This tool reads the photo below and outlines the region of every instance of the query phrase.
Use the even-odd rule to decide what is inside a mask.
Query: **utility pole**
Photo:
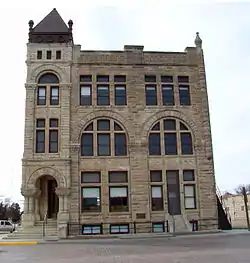
[[[245,186],[242,187],[242,192],[244,200],[245,209],[247,222],[248,231],[250,231],[250,223],[249,219],[248,206],[248,200]]]

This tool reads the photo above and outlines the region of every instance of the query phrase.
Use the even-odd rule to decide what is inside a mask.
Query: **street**
[[[192,263],[209,263],[213,262],[220,263],[244,263],[249,262],[250,254],[249,243],[250,245],[250,234],[243,235],[216,236],[200,237],[176,238],[161,238],[138,240],[134,239],[126,240],[94,240],[75,243],[45,244],[26,246],[0,246],[0,262],[13,263],[11,262],[40,263],[57,263],[61,262],[66,263],[70,262],[79,263],[89,262],[94,263],[100,262],[141,263],[150,263],[154,262],[161,263]]]

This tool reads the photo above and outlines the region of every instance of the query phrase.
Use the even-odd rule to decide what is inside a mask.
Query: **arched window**
[[[98,119],[93,121],[89,124],[87,126],[84,130],[81,137],[81,155],[84,156],[127,156],[127,141],[125,132],[121,126],[115,121],[108,119]]]
[[[168,118],[169,119],[164,119],[157,122],[152,128],[149,135],[148,143],[149,151],[149,155],[193,155],[193,149],[192,136],[191,132],[185,124],[179,120]]]
[[[46,105],[48,101],[50,105],[59,105],[59,81],[58,77],[54,74],[50,73],[45,73],[38,79],[37,94],[37,105]]]

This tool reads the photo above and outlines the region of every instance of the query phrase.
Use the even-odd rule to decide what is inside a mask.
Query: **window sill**
[[[150,158],[173,158],[171,159],[178,158],[195,158],[195,154],[191,154],[187,155],[189,154],[182,155],[184,154],[180,154],[176,155],[147,155],[149,159]]]
[[[81,214],[82,216],[91,214],[92,215],[96,215],[97,216],[102,215],[102,212],[90,211],[82,211]]]
[[[108,159],[106,158],[110,159],[125,158],[129,158],[129,157],[128,155],[124,156],[126,155],[122,156],[80,156],[80,159]]]
[[[128,211],[124,211],[118,212],[119,211],[111,212],[109,210],[108,214],[111,215],[128,215],[132,214]]]

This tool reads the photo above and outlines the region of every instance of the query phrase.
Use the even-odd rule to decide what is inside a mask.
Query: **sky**
[[[169,51],[184,51],[185,47],[194,45],[195,32],[199,31],[202,39],[205,58],[212,130],[216,181],[221,191],[232,190],[238,185],[250,183],[250,141],[247,136],[250,129],[250,88],[247,77],[250,72],[250,3],[239,3],[235,2],[222,3],[199,1],[183,4],[183,1],[146,0],[108,1],[87,0],[77,1],[72,0],[69,7],[65,0],[55,1],[42,0],[42,5],[38,6],[31,0],[21,1],[16,1],[0,3],[0,16],[1,34],[0,38],[1,62],[1,93],[0,114],[2,125],[0,131],[1,159],[0,195],[9,196],[16,200],[22,198],[20,193],[21,177],[21,160],[23,152],[25,92],[26,67],[25,63],[26,55],[26,45],[28,38],[28,22],[31,18],[37,24],[55,7],[66,22],[70,19],[74,21],[73,30],[75,44],[81,44],[82,49],[95,49],[122,50],[125,44],[144,45],[144,50]]]

